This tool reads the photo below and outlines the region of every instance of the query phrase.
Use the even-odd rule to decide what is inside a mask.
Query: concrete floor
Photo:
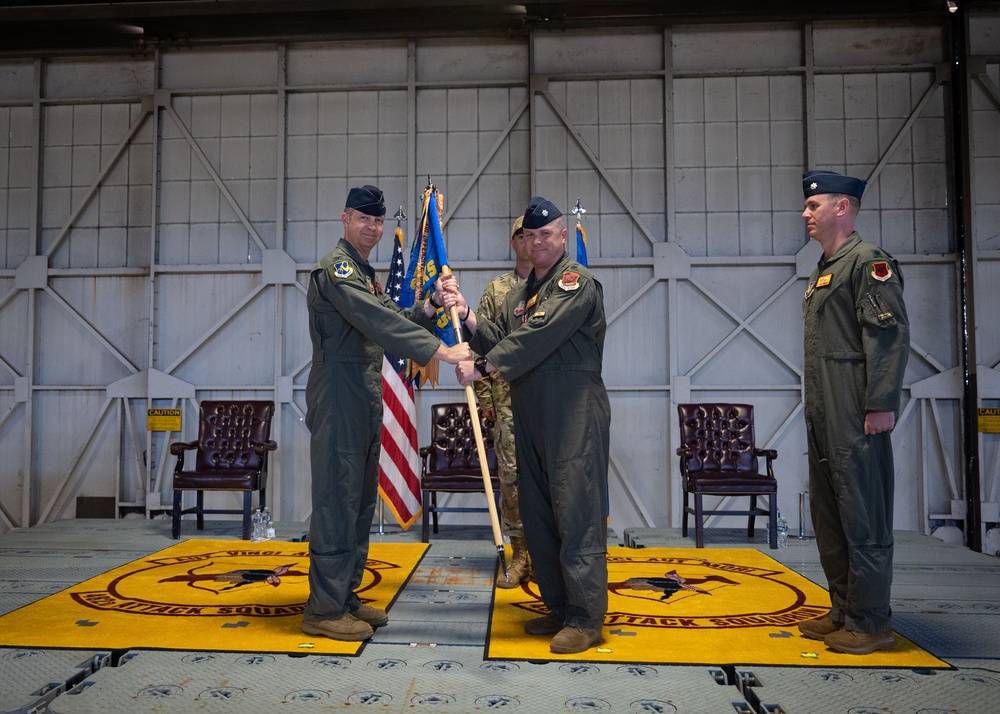
[[[1000,560],[915,533],[899,532],[896,537],[893,601],[895,630],[954,666],[955,670],[886,670],[858,668],[663,666],[569,662],[503,662],[483,660],[496,554],[487,528],[451,526],[432,537],[430,549],[390,611],[391,625],[379,629],[357,657],[297,656],[139,650],[109,651],[0,649],[0,712],[118,713],[123,712],[274,712],[278,711],[479,712],[500,710],[548,714],[580,711],[743,714],[997,714],[1000,710]],[[168,520],[68,520],[0,535],[0,615],[173,544]],[[814,581],[825,585],[813,541],[792,538],[788,549],[768,550],[762,533],[751,543],[737,529],[707,530],[706,547],[757,547]],[[628,529],[611,543],[633,547],[694,547],[693,538],[682,538],[678,529]],[[182,537],[239,539],[237,522],[212,522],[201,533],[185,520]],[[419,527],[402,534],[388,527],[372,540],[418,541]],[[299,541],[306,531],[304,524],[278,524],[278,539]]]

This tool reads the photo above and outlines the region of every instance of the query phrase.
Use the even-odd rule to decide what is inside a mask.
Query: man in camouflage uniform
[[[534,271],[507,293],[495,322],[480,318],[471,310],[464,322],[472,347],[484,357],[457,365],[458,382],[466,384],[499,370],[510,383],[518,466],[519,502],[534,578],[549,614],[525,622],[526,634],[551,636],[550,651],[564,654],[584,651],[600,643],[608,602],[607,575],[607,534],[610,404],[601,373],[606,326],[602,287],[587,268],[568,258],[564,249],[568,232],[561,212],[545,198],[534,197],[524,213],[523,228]]]
[[[509,385],[500,372],[494,372],[475,383],[475,390],[484,416],[495,423],[494,442],[500,481],[502,528],[511,541],[512,557],[506,580],[498,577],[498,588],[513,588],[528,580],[530,575],[530,566],[523,531],[518,502],[518,478]],[[492,280],[485,289],[476,311],[479,316],[492,321],[496,319],[503,300],[512,287],[524,281],[533,267],[527,251],[522,228],[523,216],[519,216],[513,224],[510,242],[516,261],[514,270]]]
[[[894,473],[891,434],[900,405],[902,384],[909,351],[908,319],[902,296],[903,279],[895,259],[878,247],[862,242],[854,227],[866,181],[826,171],[811,171],[803,174],[804,217],[809,235],[823,247],[823,254],[808,283],[803,303],[805,412],[811,511],[821,563],[828,580],[832,608],[826,616],[798,624],[803,636],[820,640],[836,651],[860,655],[895,647],[891,624],[890,590],[892,578]]]
[[[367,258],[383,234],[385,207],[382,192],[373,185],[351,189],[341,218],[345,234],[334,250],[322,258],[310,274],[307,297],[313,358],[306,388],[306,425],[310,431],[312,512],[309,537],[309,595],[303,616],[302,629],[306,634],[353,641],[371,638],[374,627],[388,623],[386,611],[362,603],[355,591],[362,582],[368,551],[370,530],[377,501],[378,469],[382,423],[382,369],[384,348],[425,365],[433,356],[452,364],[472,357],[466,342],[449,348],[430,332],[436,321],[436,309],[428,299],[404,311],[382,292]],[[456,301],[444,290],[444,303],[449,309]],[[446,289],[455,281],[452,275],[440,279]]]

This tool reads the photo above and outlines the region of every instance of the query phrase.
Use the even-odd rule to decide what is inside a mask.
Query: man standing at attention
[[[351,188],[341,218],[345,235],[332,252],[323,257],[310,275],[307,298],[313,358],[306,389],[306,424],[310,431],[312,511],[309,538],[309,596],[303,616],[302,629],[306,634],[353,641],[371,638],[374,627],[389,622],[385,610],[362,604],[355,591],[362,582],[368,551],[370,530],[376,505],[382,417],[382,364],[384,349],[424,365],[434,356],[451,365],[472,358],[468,343],[448,347],[430,332],[437,314],[429,299],[404,311],[382,292],[367,258],[383,234],[385,206],[382,192],[373,185]],[[456,304],[450,291],[443,289],[445,307]],[[451,287],[454,276],[441,277],[441,287]]]
[[[496,585],[502,588],[513,588],[530,579],[530,568],[519,508],[518,481],[513,423],[509,385],[500,372],[496,371],[475,383],[475,390],[484,416],[495,423],[495,450],[498,464],[501,498],[502,531],[511,539],[512,557],[507,579],[499,578]],[[515,255],[515,266],[513,270],[492,280],[486,287],[478,305],[477,315],[488,320],[495,321],[504,298],[511,288],[525,280],[533,268],[527,249],[522,227],[523,216],[519,216],[513,224],[510,245]]]
[[[798,624],[802,634],[840,652],[861,655],[894,648],[890,601],[893,560],[893,509],[894,473],[891,434],[900,405],[902,384],[909,351],[909,329],[903,297],[903,279],[895,259],[878,247],[862,242],[854,227],[866,181],[828,171],[810,171],[803,174],[804,216],[809,236],[820,244],[824,252],[809,280],[803,303],[805,414],[808,449],[810,504],[820,558],[828,583],[832,610],[825,616]]]
[[[610,404],[601,374],[606,326],[602,288],[587,268],[568,258],[565,251],[567,231],[561,212],[545,198],[534,197],[523,215],[524,239],[534,268],[525,281],[514,286],[503,301],[495,323],[470,312],[464,322],[476,352],[485,357],[457,365],[456,374],[463,385],[499,370],[510,384],[518,467],[520,509],[535,580],[549,614],[528,621],[524,627],[526,634],[552,636],[550,650],[557,653],[578,653],[600,644],[607,605],[607,482],[609,459]]]

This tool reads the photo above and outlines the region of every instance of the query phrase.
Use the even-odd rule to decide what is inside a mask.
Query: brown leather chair
[[[204,530],[204,514],[242,514],[242,538],[249,541],[251,535],[251,509],[253,491],[259,491],[259,507],[266,505],[267,462],[268,452],[277,449],[277,444],[269,438],[275,406],[273,401],[203,401],[200,406],[198,441],[170,443],[170,453],[178,457],[173,476],[172,538],[179,539],[181,515],[196,513],[198,530]],[[204,491],[239,491],[243,493],[243,509],[204,508]],[[182,493],[187,490],[197,491],[196,506],[182,510]],[[196,451],[193,470],[184,470],[185,451]]]
[[[429,542],[429,521],[433,521],[433,533],[438,533],[438,514],[444,512],[489,512],[487,507],[446,507],[437,505],[437,493],[483,493],[483,483],[477,445],[467,403],[443,403],[431,405],[431,444],[418,449],[421,458],[422,524],[422,542]],[[481,412],[476,412],[480,421],[489,470],[495,498],[499,499],[499,484],[493,433],[493,423],[483,418]]]
[[[777,450],[756,448],[755,441],[753,407],[747,404],[702,403],[698,404],[679,404],[677,408],[680,421],[681,446],[677,450],[683,482],[684,501],[682,535],[688,536],[688,514],[694,514],[697,547],[704,547],[704,517],[714,515],[748,516],[748,539],[753,537],[755,516],[768,517],[768,543],[772,549],[777,547],[777,485],[771,462],[777,458]],[[749,510],[714,509],[705,511],[702,500],[704,495],[717,496],[749,496]],[[757,496],[767,496],[767,509],[757,506]],[[766,473],[759,473],[759,457],[766,459]],[[693,496],[694,507],[689,506],[689,495]]]

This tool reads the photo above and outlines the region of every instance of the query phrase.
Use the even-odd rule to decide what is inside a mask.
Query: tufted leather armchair
[[[173,490],[172,538],[179,539],[181,515],[196,513],[198,530],[204,530],[204,514],[243,514],[242,538],[250,540],[252,495],[259,490],[259,506],[266,505],[267,453],[276,449],[278,444],[269,438],[274,408],[273,401],[203,401],[200,406],[198,441],[170,443],[170,453],[178,457],[173,476]],[[204,504],[204,491],[241,491],[243,495],[243,509],[205,509]],[[197,491],[196,506],[182,510],[182,495],[185,490]],[[196,451],[193,470],[185,470],[185,453],[190,450]]]
[[[682,535],[688,535],[688,514],[694,514],[697,547],[704,547],[704,517],[714,515],[748,515],[748,539],[753,537],[755,519],[757,515],[768,517],[768,543],[772,549],[777,547],[777,485],[771,462],[777,458],[777,450],[756,448],[755,441],[753,406],[748,404],[702,403],[703,404],[678,404],[681,444],[676,453],[680,458],[684,500]],[[719,496],[750,496],[749,510],[726,510],[719,507],[714,510],[705,510],[702,501],[704,495]],[[767,496],[767,509],[757,506],[757,496]],[[766,459],[766,473],[759,473],[759,457]],[[689,494],[693,496],[694,507],[689,506]]]
[[[433,520],[433,532],[438,533],[438,512],[489,512],[487,507],[446,507],[437,505],[437,493],[483,493],[483,482],[477,446],[467,403],[442,403],[431,405],[431,444],[418,449],[421,458],[422,524],[422,541],[429,542],[429,520]],[[483,418],[478,412],[494,494],[498,494],[499,485],[493,433],[493,423]]]

